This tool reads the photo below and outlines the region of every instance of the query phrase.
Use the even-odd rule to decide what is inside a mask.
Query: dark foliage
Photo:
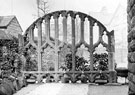
[[[75,70],[78,71],[86,71],[90,70],[88,66],[85,64],[89,62],[82,57],[80,57],[76,55],[75,58]],[[65,65],[60,67],[63,69],[64,70],[71,71],[72,69],[72,54],[67,54],[65,60]]]
[[[32,46],[31,45],[23,51],[24,53],[24,57],[25,55],[26,61],[25,70],[28,71],[37,71],[38,67],[37,66],[37,60],[34,58],[38,57],[36,55],[36,49]]]
[[[94,70],[98,71],[101,70],[103,71],[108,70],[108,54],[106,53],[99,54],[95,53],[93,56],[94,64]]]
[[[108,55],[105,53],[101,54],[95,54],[93,55],[94,65],[94,70],[97,71],[102,70],[103,71],[108,70]],[[78,71],[89,71],[90,69],[90,65],[87,65],[88,61],[83,58],[84,57],[75,56],[75,67],[76,65],[75,70]],[[64,70],[71,71],[72,69],[72,54],[67,54],[65,60],[65,65],[60,67],[63,69]]]
[[[5,40],[1,39],[0,42],[1,47],[0,50],[0,59],[1,59],[0,61],[1,65],[0,63],[1,70],[1,74],[3,78],[6,77],[7,77],[12,74],[16,72],[20,73],[20,70],[22,66],[21,61],[19,57],[18,50],[18,40],[15,38],[11,39],[13,40]]]

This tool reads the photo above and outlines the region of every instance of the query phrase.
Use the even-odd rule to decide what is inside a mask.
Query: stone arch
[[[55,80],[57,81],[57,77],[62,73],[67,74],[72,77],[73,78],[71,78],[74,83],[76,76],[81,73],[87,73],[85,74],[88,78],[88,73],[94,74],[93,71],[93,54],[96,49],[99,45],[101,45],[106,48],[106,50],[108,53],[108,66],[109,70],[107,71],[103,71],[101,72],[107,74],[111,77],[109,77],[109,83],[116,82],[116,78],[114,78],[115,71],[114,60],[114,31],[108,31],[104,25],[96,19],[84,13],[68,10],[59,10],[61,11],[57,11],[49,13],[39,18],[31,24],[25,32],[25,33],[22,38],[20,36],[20,47],[23,47],[24,49],[31,50],[30,46],[34,47],[35,53],[34,55],[38,58],[34,60],[36,60],[37,70],[30,73],[39,73],[39,74],[39,78],[41,76],[40,74],[51,73],[55,76]],[[90,70],[88,71],[76,71],[76,59],[75,61],[77,49],[83,46],[89,54],[90,62]],[[72,59],[71,70],[67,71],[59,71],[59,67],[62,63],[64,59],[59,59],[62,58],[64,55],[61,56],[60,54],[63,50],[65,54],[71,53]],[[88,43],[85,39],[85,33],[84,26],[85,26],[84,22],[86,18],[87,18],[89,25],[89,30],[88,28],[89,34],[89,41]],[[93,43],[93,28],[95,24],[97,25],[98,29],[98,39],[96,43]],[[77,19],[77,15],[79,17],[80,21],[79,25],[80,27],[80,32],[75,33],[75,28],[76,24],[75,20]],[[48,62],[52,64],[52,71],[48,71],[48,66],[46,65]],[[103,40],[103,36],[104,34],[108,37],[108,41],[107,43]],[[62,40],[59,39],[61,35],[60,34],[59,27],[62,27]],[[79,33],[80,37],[78,42],[76,42],[76,34]],[[67,38],[67,36],[71,37],[71,43],[68,43]],[[68,25],[68,24],[67,20],[68,16],[70,19],[70,25]],[[54,31],[54,37],[53,37],[49,34]],[[43,64],[46,68],[45,71],[42,70]],[[62,22],[60,22],[60,17],[62,18]],[[68,33],[70,29],[71,30],[69,36]],[[29,73],[28,71],[24,71],[24,73]],[[34,34],[35,30],[37,33],[37,35]],[[63,48],[66,48],[67,52],[66,50],[65,52]],[[53,19],[53,22],[51,22],[51,19]],[[71,28],[68,30],[68,26]],[[52,27],[55,30],[51,30]],[[99,70],[95,72],[99,73]],[[43,32],[45,34],[43,37]],[[49,52],[52,51],[51,53]]]

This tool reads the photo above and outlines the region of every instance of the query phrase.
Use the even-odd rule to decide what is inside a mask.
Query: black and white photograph
[[[0,0],[0,95],[135,95],[135,0]]]

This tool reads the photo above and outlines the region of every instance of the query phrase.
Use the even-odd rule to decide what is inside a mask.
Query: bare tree
[[[37,10],[38,17],[40,17],[48,13],[49,12],[49,8],[48,1],[42,0],[37,0],[37,6],[38,12]]]
[[[38,18],[43,16],[47,14],[50,10],[49,9],[49,4],[47,0],[36,0],[37,6],[37,15],[33,15],[37,17],[38,17]],[[43,30],[42,35],[43,40],[47,39],[45,37],[45,31],[44,33],[45,29],[45,22],[43,21],[44,26],[42,28],[42,32]]]

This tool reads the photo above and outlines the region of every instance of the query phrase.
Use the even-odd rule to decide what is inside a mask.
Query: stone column
[[[72,72],[73,70],[72,79],[73,84],[74,83],[76,79],[75,78],[75,72],[74,74],[76,65],[75,62],[75,20],[76,16],[74,12],[73,12],[71,13],[70,14],[71,18],[72,32]]]
[[[50,38],[50,19],[51,17],[50,16],[46,16],[45,19],[45,32],[46,40],[48,41]]]
[[[42,59],[41,53],[42,39],[42,20],[40,20],[37,22],[38,34],[38,49],[37,47],[38,55],[38,71],[41,71]]]
[[[73,13],[71,13],[71,18],[72,32],[72,71],[75,71],[75,14]]]
[[[58,54],[59,48],[58,50],[59,41],[58,43],[59,39],[59,21],[58,17],[59,19],[59,14],[57,13],[56,12],[53,16],[55,24],[55,70],[57,73],[58,69],[59,61],[58,63],[59,59],[58,61],[59,57],[58,59]]]
[[[93,28],[95,21],[94,21],[90,19],[89,18],[90,30],[89,28],[90,34],[90,50],[89,48],[90,54],[90,70],[93,71],[93,62],[94,64],[93,59]]]
[[[40,72],[42,71],[42,55],[41,51],[42,43],[42,19],[39,19],[36,24],[38,31],[38,45],[37,49],[38,55],[38,70],[37,81],[40,82],[41,82],[41,76]]]
[[[128,30],[128,69],[129,71],[128,75],[129,85],[129,90],[128,95],[135,95],[135,0],[128,0],[127,12],[128,16],[127,15]]]
[[[81,29],[81,33],[80,38],[81,42],[84,42],[84,25],[85,17],[87,16],[80,14],[79,16],[81,20],[80,25]]]
[[[59,13],[56,13],[53,15],[55,27],[55,72],[56,72],[60,71],[59,70],[59,53],[58,55],[59,50],[58,45],[59,47]],[[55,80],[57,83],[58,79],[58,74],[56,73],[55,76]]]
[[[66,44],[67,42],[67,14],[68,13],[64,12],[62,14],[63,19],[62,24],[63,22],[63,40]]]
[[[108,50],[109,48],[108,55],[109,67],[109,71],[114,71],[115,67],[114,64],[115,66],[114,58],[115,48],[114,47],[115,43],[114,38],[114,31],[111,31],[109,37],[108,41],[109,45]]]
[[[109,74],[109,83],[116,83],[117,80],[116,79],[117,77],[115,69],[115,59],[114,58],[115,50],[114,45],[115,47],[114,35],[114,31],[111,31],[108,35],[108,60],[109,66],[108,64]]]

